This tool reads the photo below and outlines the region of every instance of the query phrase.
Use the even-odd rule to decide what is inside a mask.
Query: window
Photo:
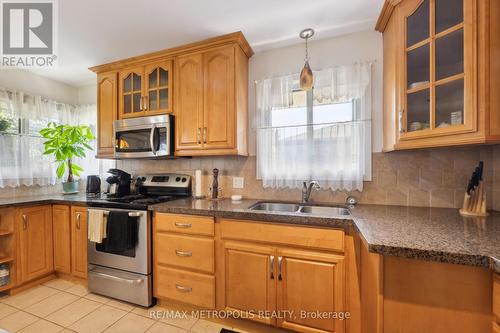
[[[298,90],[298,76],[293,76],[257,81],[257,177],[263,181],[264,187],[301,187],[303,181],[318,180],[323,187],[335,190],[362,190],[363,180],[369,180],[371,176],[371,110],[370,75],[371,65],[355,65],[354,66],[331,69],[315,73],[315,88],[308,92]]]
[[[28,96],[20,92],[12,92],[0,89],[0,188],[7,187],[16,187],[22,185],[53,185],[57,182],[53,157],[43,154],[43,144],[44,140],[39,134],[39,130],[45,127],[50,122],[70,124],[84,124],[90,126],[95,132],[96,116],[96,106],[76,106],[54,102],[37,97]],[[74,161],[83,167],[85,171],[82,178],[89,174],[100,174],[108,168],[114,166],[114,161],[96,161],[93,152],[88,152],[86,158]],[[95,142],[90,143],[95,147]]]

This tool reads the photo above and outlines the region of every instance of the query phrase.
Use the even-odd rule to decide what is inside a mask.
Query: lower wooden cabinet
[[[317,252],[286,249],[277,249],[278,260],[277,299],[277,310],[285,315],[278,319],[278,326],[288,329],[303,332],[344,332],[344,321],[336,319],[337,312],[344,311],[344,260],[342,256]]]
[[[71,222],[70,224],[71,215],[70,206],[66,205],[53,205],[52,209],[54,252],[54,268],[56,272],[71,274]]]
[[[269,324],[276,324],[275,318],[270,315],[270,312],[276,309],[276,250],[272,247],[240,242],[229,241],[224,243],[224,278],[225,308],[230,311],[253,312],[258,312],[254,320]],[[263,315],[258,314],[262,311]]]
[[[498,333],[500,333],[500,274],[494,274],[493,285],[493,311],[494,319],[493,328],[494,328],[493,332]]]
[[[22,283],[30,281],[48,274],[54,270],[53,249],[52,218],[52,208],[49,204],[45,206],[23,207],[17,210],[17,219],[19,234],[19,256],[20,278],[18,283]]]
[[[72,206],[71,210],[71,271],[72,275],[82,278],[87,278],[87,211],[86,207],[82,207]]]
[[[261,322],[301,332],[344,332],[344,323],[340,320],[335,320],[335,314],[344,310],[344,261],[343,256],[333,254],[304,250],[299,250],[235,241],[225,241],[223,246],[224,250],[224,301],[226,310],[253,313],[251,319]],[[325,319],[318,319],[319,316],[330,317]]]

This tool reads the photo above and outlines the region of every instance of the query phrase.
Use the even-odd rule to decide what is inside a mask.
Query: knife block
[[[462,216],[488,216],[486,208],[486,190],[485,192],[483,181],[480,181],[478,186],[474,192],[470,196],[466,191],[464,198],[463,206],[459,211]]]

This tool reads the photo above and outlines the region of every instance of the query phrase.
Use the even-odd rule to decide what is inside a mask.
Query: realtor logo
[[[0,0],[2,24],[1,23],[2,53],[2,66],[13,67],[53,67],[57,58],[55,54],[56,36],[56,24],[57,16],[55,0],[28,1],[10,0]]]

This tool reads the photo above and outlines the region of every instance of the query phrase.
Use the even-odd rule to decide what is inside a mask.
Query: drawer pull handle
[[[175,284],[176,288],[179,292],[188,293],[192,292],[192,288],[190,287],[185,287],[178,284]]]
[[[175,222],[175,226],[178,228],[182,228],[185,229],[193,227],[191,223],[187,223]]]
[[[192,252],[188,251],[175,250],[176,255],[180,257],[190,257],[192,256]]]

